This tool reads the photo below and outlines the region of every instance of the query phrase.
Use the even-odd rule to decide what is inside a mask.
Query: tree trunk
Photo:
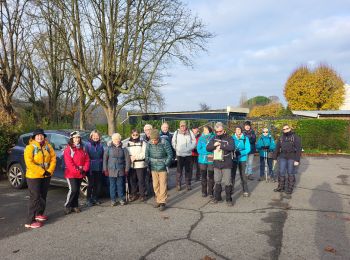
[[[116,126],[116,121],[115,117],[116,115],[116,111],[115,107],[109,107],[104,110],[106,114],[108,126],[108,135],[110,135],[111,136],[114,132],[115,134]]]
[[[7,96],[0,98],[4,101],[0,103],[0,110],[2,110],[5,114],[9,118],[11,122],[15,123],[16,121],[16,117],[14,111],[14,109],[11,102],[11,99],[6,95]]]
[[[85,130],[86,126],[86,118],[85,114],[86,110],[85,105],[85,100],[86,96],[83,91],[82,87],[79,86],[79,112],[80,110],[79,119],[79,129],[81,130]]]

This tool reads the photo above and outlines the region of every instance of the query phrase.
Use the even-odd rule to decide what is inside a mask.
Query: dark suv
[[[7,161],[7,173],[8,179],[10,183],[13,188],[20,189],[26,187],[25,172],[26,168],[24,160],[24,150],[29,141],[29,140],[33,133],[27,133],[20,136],[15,146],[9,150],[9,155]],[[57,159],[56,168],[51,180],[52,184],[67,186],[66,178],[65,180],[64,176],[64,171],[65,167],[63,157],[63,151],[68,143],[69,139],[69,133],[74,130],[46,130],[45,133],[50,144],[51,144],[55,151]],[[88,141],[90,132],[88,131],[79,131],[81,135],[83,144]],[[81,188],[81,192],[86,195],[88,181],[86,177],[82,180]],[[101,140],[104,145],[110,140],[110,137],[106,135],[103,135]]]

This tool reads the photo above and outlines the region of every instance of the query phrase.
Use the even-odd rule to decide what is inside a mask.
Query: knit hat
[[[32,138],[33,139],[36,137],[34,136],[41,134],[46,138],[46,134],[45,134],[43,129],[37,129],[33,131]]]
[[[251,126],[251,122],[249,121],[245,121],[244,124],[244,126],[248,125]]]
[[[160,137],[159,132],[157,129],[153,129],[150,135],[150,139],[159,139],[159,135]]]
[[[74,131],[70,133],[70,138],[79,137],[81,137],[79,131]]]

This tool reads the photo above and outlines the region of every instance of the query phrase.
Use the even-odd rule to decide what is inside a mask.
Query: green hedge
[[[350,137],[349,132],[349,121],[332,119],[310,119],[306,120],[299,120],[296,131],[302,138],[302,144],[304,149],[334,150],[347,150],[350,148],[349,141]]]

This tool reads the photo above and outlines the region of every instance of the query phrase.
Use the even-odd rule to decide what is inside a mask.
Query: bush
[[[346,150],[350,148],[349,141],[349,122],[344,120],[328,119],[309,119],[305,120],[299,120],[296,132],[301,136],[302,140],[303,149],[335,150]]]

